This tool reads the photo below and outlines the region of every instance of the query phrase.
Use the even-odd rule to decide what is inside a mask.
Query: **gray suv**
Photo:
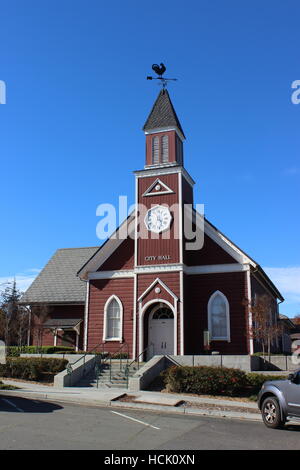
[[[300,418],[300,369],[289,375],[287,380],[282,380],[268,381],[264,383],[258,395],[258,406],[261,411],[262,417],[264,422],[267,427],[274,428],[282,427],[289,418]]]

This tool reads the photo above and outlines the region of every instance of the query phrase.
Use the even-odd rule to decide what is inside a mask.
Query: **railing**
[[[116,359],[119,359],[119,370],[122,371],[123,360],[124,361],[126,361],[125,369],[125,371],[127,366],[129,357],[129,346],[125,341],[120,347],[117,351],[113,353],[108,353],[105,357],[104,354],[103,354],[100,360],[100,365],[97,361],[95,367],[95,375],[97,383],[97,389],[99,386],[99,377],[104,365],[107,364],[109,367],[109,379],[111,383],[112,377],[112,361]],[[127,357],[123,357],[123,353],[124,355]],[[125,350],[125,354],[124,354],[124,350]]]
[[[140,357],[143,356],[149,350],[152,348],[152,356],[154,352],[154,344],[152,343],[147,347],[126,366],[125,370],[126,380],[126,385],[128,389],[129,380],[129,376],[130,368],[132,365],[132,364],[137,363],[137,368],[139,371]]]
[[[104,349],[105,343],[103,342],[101,342],[91,350],[87,352],[86,352],[79,358],[74,362],[71,363],[71,362],[68,363],[67,368],[69,374],[72,373],[73,367],[74,365],[83,359],[84,367],[85,365],[85,359],[87,355],[90,355],[102,348],[102,353],[100,353],[100,364],[102,360],[102,358],[104,355]],[[96,360],[96,364],[97,366],[97,362]]]

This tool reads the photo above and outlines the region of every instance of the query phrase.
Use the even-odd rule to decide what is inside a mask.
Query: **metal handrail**
[[[127,350],[127,354],[125,371],[128,363],[129,351],[129,346],[125,341],[120,348],[116,352],[111,355],[111,353],[109,353],[110,378],[110,382],[112,378],[112,369],[111,367],[113,358],[119,354],[120,354],[123,349],[126,348]],[[120,372],[122,369],[122,355],[120,355]],[[106,357],[104,362],[106,362],[107,358]]]
[[[102,354],[104,354],[104,347],[105,343],[103,342],[102,342],[97,345],[91,350],[87,352],[86,352],[79,358],[74,362],[71,363],[71,362],[68,363],[68,367],[72,369],[72,365],[73,366],[82,359],[84,358],[84,365],[85,363],[85,357],[88,355],[93,354],[94,351],[98,349],[102,346],[103,347]],[[102,359],[100,355],[100,362],[101,360]]]
[[[127,365],[125,371],[126,377],[126,381],[127,387],[128,389],[129,377],[129,371],[132,364],[136,362],[138,363],[138,369],[139,371],[139,366],[140,362],[139,358],[147,351],[149,350],[152,345],[153,351],[154,353],[154,344],[152,343],[148,346],[137,356],[128,364]]]

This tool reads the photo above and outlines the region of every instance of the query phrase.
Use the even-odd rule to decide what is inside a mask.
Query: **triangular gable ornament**
[[[154,196],[168,194],[174,193],[174,191],[170,188],[158,178],[157,178],[144,193],[143,196]]]

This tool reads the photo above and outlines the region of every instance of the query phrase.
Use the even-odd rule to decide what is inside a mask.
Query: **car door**
[[[286,399],[288,406],[288,414],[291,415],[295,416],[300,417],[300,369],[295,375],[293,381],[289,381],[287,386],[286,389]]]

